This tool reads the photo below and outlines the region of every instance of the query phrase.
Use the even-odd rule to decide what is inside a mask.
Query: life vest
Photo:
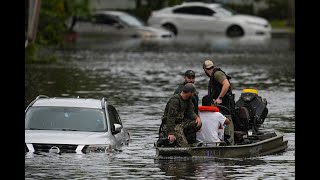
[[[220,111],[218,107],[212,105],[210,106],[200,106],[197,108],[201,111],[205,111],[218,112]]]
[[[235,105],[235,99],[231,89],[231,85],[230,81],[231,77],[224,72],[224,71],[217,67],[216,66],[213,70],[212,75],[210,78],[208,86],[208,95],[214,99],[217,99],[220,93],[222,88],[222,84],[221,84],[214,78],[214,74],[218,71],[220,71],[225,74],[230,84],[230,86],[227,92],[224,96],[220,105],[225,106],[225,108],[224,109],[220,109],[221,113],[225,115],[231,115],[231,119],[234,119],[235,117],[234,109]]]
[[[217,99],[220,93],[222,88],[222,84],[219,83],[214,77],[215,72],[220,71],[224,73],[227,78],[230,84],[231,85],[230,81],[229,80],[232,78],[224,72],[224,71],[217,67],[213,69],[212,76],[210,78],[208,86],[208,95],[212,97],[213,99]],[[230,86],[227,92],[227,94],[232,94],[231,88],[232,87]],[[223,97],[225,98],[228,96]]]

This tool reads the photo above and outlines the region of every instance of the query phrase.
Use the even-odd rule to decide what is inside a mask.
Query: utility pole
[[[293,27],[295,30],[295,1],[293,0],[288,0],[288,13],[287,24],[289,27]],[[289,33],[289,40],[290,50],[295,50],[295,33]]]
[[[289,13],[288,22],[290,23],[287,23],[291,26],[295,27],[295,1],[293,0],[288,0],[289,9]]]
[[[28,45],[28,43],[31,43],[35,41],[36,37],[37,30],[39,17],[40,10],[41,4],[41,0],[28,0],[28,19],[26,36],[25,43],[25,49]]]

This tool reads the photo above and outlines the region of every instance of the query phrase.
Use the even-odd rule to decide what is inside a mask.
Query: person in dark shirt
[[[174,92],[174,94],[177,94],[181,92],[185,84],[190,83],[196,84],[195,83],[195,72],[192,70],[187,70],[184,74],[184,82],[183,82],[180,84],[179,85]],[[199,98],[197,94],[196,94],[191,98],[193,99],[191,99],[194,106],[194,111],[198,116],[198,106]]]
[[[214,63],[210,60],[205,60],[203,63],[203,69],[205,73],[210,79],[208,85],[208,95],[212,98],[214,99],[214,104],[219,104],[227,108],[229,112],[225,112],[222,114],[227,114],[231,115],[231,119],[235,119],[235,100],[233,92],[232,94],[232,89],[230,81],[231,77],[221,69],[218,67],[214,66]]]

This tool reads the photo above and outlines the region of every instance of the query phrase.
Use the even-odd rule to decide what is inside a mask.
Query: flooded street
[[[122,146],[122,151],[110,155],[102,154],[67,154],[57,155],[45,154],[41,155],[29,154],[25,155],[25,179],[180,179],[295,179],[295,51],[287,35],[263,39],[252,38],[235,40],[216,37],[200,37],[190,38],[182,37],[174,40],[154,41],[141,41],[136,39],[107,42],[92,42],[84,40],[78,44],[72,45],[65,49],[50,52],[58,57],[59,61],[51,64],[31,64],[25,66],[25,107],[38,95],[97,98],[106,97],[118,110],[124,126],[130,131],[131,140],[128,146]],[[261,129],[284,134],[284,139],[288,141],[288,149],[283,153],[254,158],[240,159],[178,159],[158,160],[153,144],[157,139],[161,118],[167,101],[177,87],[183,80],[183,73],[190,68],[196,72],[196,83],[200,99],[207,93],[207,84],[209,79],[202,70],[202,62],[206,59],[213,59],[216,66],[220,67],[232,77],[231,81],[237,101],[243,88],[255,88],[259,90],[259,95],[267,99],[269,112]]]

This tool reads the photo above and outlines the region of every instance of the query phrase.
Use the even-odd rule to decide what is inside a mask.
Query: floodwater
[[[110,154],[64,154],[60,155],[52,154],[26,154],[25,159],[25,179],[168,179],[295,179],[295,50],[289,35],[266,38],[231,39],[216,37],[183,37],[173,40],[155,41],[125,40],[103,42],[95,41],[83,41],[66,49],[47,52],[56,55],[60,61],[50,64],[40,64],[26,65],[25,74],[25,107],[39,94],[52,96],[100,98],[104,96],[117,108],[124,125],[129,131],[131,135],[131,140],[128,146],[122,146],[121,151]],[[284,139],[288,141],[288,149],[284,152],[272,155],[252,158],[237,158],[231,159],[205,158],[201,159],[179,158],[163,160],[157,159],[153,144],[156,140],[161,117],[167,101],[179,83],[183,82],[183,74],[188,68],[196,71],[196,83],[200,98],[205,95],[208,79],[202,69],[202,61],[208,58],[214,59],[215,64],[220,67],[232,77],[231,81],[237,101],[243,88],[253,87],[258,89],[261,96],[267,99],[269,112],[262,129],[284,134]]]

